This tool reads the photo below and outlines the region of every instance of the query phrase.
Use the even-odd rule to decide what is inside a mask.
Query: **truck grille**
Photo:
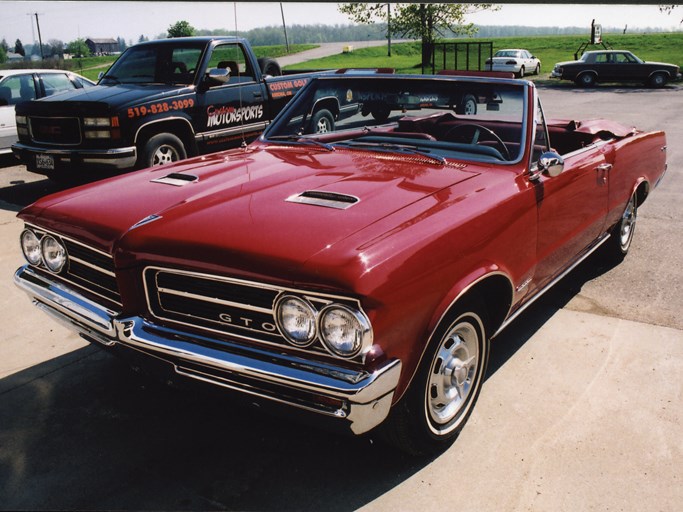
[[[144,270],[144,280],[148,304],[151,314],[158,319],[188,326],[215,334],[223,334],[232,339],[237,338],[293,348],[280,333],[276,325],[273,308],[277,298],[283,293],[294,293],[302,295],[302,291],[235,279],[183,271],[150,267]],[[306,292],[304,295],[314,308],[321,309],[332,301],[359,307],[355,301]],[[305,350],[326,353],[323,346],[317,341],[312,345]]]
[[[52,144],[69,145],[76,145],[81,143],[81,135],[79,119],[71,117],[31,117],[30,122],[31,136],[34,141]]]

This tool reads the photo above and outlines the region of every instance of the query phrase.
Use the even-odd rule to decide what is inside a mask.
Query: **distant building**
[[[112,38],[100,39],[89,38],[85,40],[85,43],[88,47],[93,55],[113,54],[119,52],[119,44],[117,40]]]
[[[10,62],[20,62],[24,60],[24,57],[20,54],[9,51],[7,53],[7,61]]]

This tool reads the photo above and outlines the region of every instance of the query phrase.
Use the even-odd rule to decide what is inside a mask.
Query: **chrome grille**
[[[79,119],[71,117],[31,117],[29,120],[32,139],[37,142],[65,145],[76,145],[81,143],[81,135]]]
[[[159,319],[225,335],[232,339],[236,338],[286,346],[295,350],[280,333],[276,326],[273,308],[277,298],[283,293],[296,293],[303,296],[317,309],[321,309],[333,301],[355,307],[359,306],[357,302],[351,299],[312,293],[275,286],[219,276],[153,267],[144,270],[144,280],[150,314]],[[305,349],[326,353],[321,344],[317,342]]]

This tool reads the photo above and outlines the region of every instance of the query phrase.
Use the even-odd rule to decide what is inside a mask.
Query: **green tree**
[[[15,43],[14,52],[22,56],[23,58],[25,55],[25,50],[22,43],[18,38]]]
[[[412,39],[420,39],[422,43],[422,57],[423,65],[430,64],[432,45],[439,37],[443,38],[447,30],[456,35],[474,35],[477,30],[472,23],[466,23],[466,16],[484,10],[498,10],[499,6],[491,4],[422,3],[398,3],[391,5],[391,13],[390,34]],[[364,24],[375,22],[388,21],[386,3],[348,3],[340,5],[339,11],[349,16],[354,22]]]
[[[168,37],[172,38],[177,37],[182,37],[191,36],[195,35],[195,28],[190,25],[188,21],[183,20],[169,26],[168,31]]]
[[[65,44],[60,40],[52,39],[48,41],[47,46],[46,55],[57,56],[60,58],[63,58]]]
[[[0,45],[0,64],[4,64],[7,60],[7,53],[5,49]]]
[[[68,43],[67,48],[68,53],[78,58],[90,56],[90,50],[85,42],[85,40],[81,38],[75,40]]]

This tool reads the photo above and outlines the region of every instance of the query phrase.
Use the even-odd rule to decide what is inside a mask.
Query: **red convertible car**
[[[21,248],[28,263],[15,273],[15,283],[28,293],[35,305],[91,342],[136,360],[136,364],[219,386],[258,403],[268,403],[359,435],[378,428],[389,441],[414,454],[442,449],[456,437],[470,415],[482,387],[489,354],[489,340],[598,247],[617,261],[628,252],[634,232],[637,210],[665,174],[666,142],[664,132],[644,132],[609,121],[546,120],[536,86],[523,80],[448,76],[351,75],[313,78],[257,141],[246,147],[143,170],[48,196],[22,210]],[[314,133],[321,114],[331,121],[328,133]],[[464,115],[459,107],[465,98],[473,104]]]

